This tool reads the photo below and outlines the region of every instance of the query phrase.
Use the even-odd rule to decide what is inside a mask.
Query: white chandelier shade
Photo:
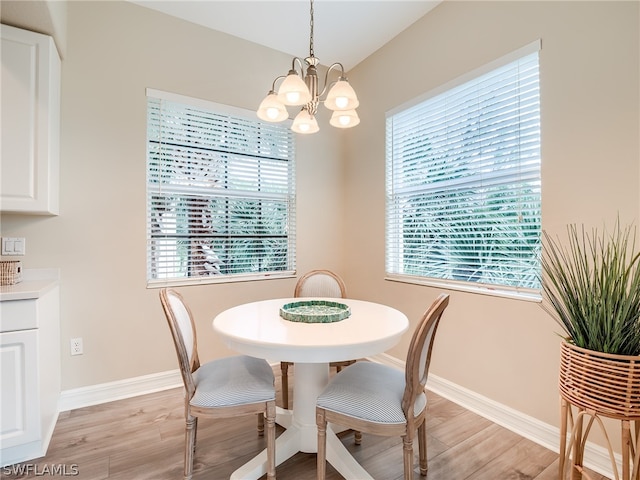
[[[355,92],[346,78],[343,66],[339,63],[334,63],[328,68],[324,80],[324,86],[320,92],[317,70],[319,60],[314,56],[313,45],[313,29],[314,25],[313,12],[313,0],[310,0],[311,7],[310,12],[311,19],[310,50],[309,57],[305,58],[306,70],[305,74],[303,62],[299,57],[294,57],[291,68],[286,76],[279,76],[274,81],[271,89],[258,108],[257,114],[260,119],[270,122],[280,122],[290,117],[285,106],[298,106],[302,108],[292,123],[291,129],[297,133],[308,134],[319,132],[319,127],[315,116],[319,104],[323,102],[327,109],[334,111],[329,124],[338,128],[349,128],[359,124],[360,120],[355,110],[359,105],[359,101]],[[340,74],[337,81],[329,82],[329,74],[339,68]],[[280,80],[280,86],[276,93],[275,85]],[[295,68],[299,66],[300,72]]]
[[[337,128],[350,128],[355,126],[359,124],[360,120],[356,110],[337,110],[333,112],[330,121],[331,125]]]
[[[279,88],[277,98],[282,104],[292,106],[301,106],[309,103],[312,99],[309,89],[302,78],[298,76],[297,72],[295,70],[291,70]]]
[[[346,79],[341,78],[329,91],[326,99],[324,103],[326,108],[336,111],[339,110],[353,110],[359,106],[359,102],[354,90]]]
[[[298,114],[294,120],[291,128],[294,132],[304,134],[308,134],[315,133],[319,131],[319,127],[314,115],[309,113],[304,107]]]
[[[260,119],[270,122],[280,122],[285,120],[289,117],[289,113],[283,104],[279,101],[275,92],[271,91],[261,103],[257,111],[257,114]]]

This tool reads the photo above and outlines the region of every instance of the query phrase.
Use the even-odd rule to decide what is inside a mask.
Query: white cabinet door
[[[0,444],[4,449],[31,442],[40,438],[40,425],[38,391],[37,359],[38,355],[38,343],[37,329],[4,333],[0,333],[0,397],[1,401],[0,434]]]
[[[0,99],[1,119],[0,196],[0,211],[33,214],[58,214],[59,206],[59,133],[60,91],[60,60],[53,39],[48,36],[8,26],[2,25],[0,31],[2,39],[1,48],[2,71],[1,76],[2,94]]]

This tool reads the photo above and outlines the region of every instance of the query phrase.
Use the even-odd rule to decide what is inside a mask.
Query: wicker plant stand
[[[640,449],[638,445],[640,438],[640,356],[626,356],[606,354],[584,349],[563,341],[561,348],[559,387],[561,398],[561,421],[560,444],[559,479],[564,480],[570,468],[570,480],[580,480],[583,476],[591,480],[583,468],[584,449],[588,435],[594,422],[598,424],[604,433],[616,480],[620,479],[611,443],[603,424],[602,417],[621,420],[622,456],[622,480],[640,480]],[[570,430],[569,442],[567,446],[567,432],[569,426]],[[575,419],[573,413],[574,406],[577,411]],[[585,426],[585,416],[588,420]]]

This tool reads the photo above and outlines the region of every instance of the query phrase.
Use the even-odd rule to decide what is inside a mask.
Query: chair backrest
[[[294,292],[294,297],[319,297],[342,298],[346,298],[346,288],[344,283],[338,275],[328,270],[312,270],[301,277],[297,283]]]
[[[418,396],[424,392],[428,374],[431,355],[436,333],[441,317],[449,302],[449,294],[440,294],[424,314],[412,337],[407,356],[406,365],[406,385],[402,403],[403,410],[408,421],[413,418],[413,405]]]
[[[160,292],[160,299],[174,342],[181,372],[187,393],[187,399],[191,398],[195,392],[195,385],[192,374],[200,365],[197,349],[197,342],[195,326],[192,314],[181,295],[173,289],[163,288]]]

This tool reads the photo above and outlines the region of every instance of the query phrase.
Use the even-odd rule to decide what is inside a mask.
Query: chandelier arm
[[[296,61],[298,62],[300,69],[300,74],[301,78],[304,78],[304,67],[303,60],[300,58],[296,56],[297,57],[293,57],[292,62],[291,70],[297,72],[296,67]]]
[[[275,87],[276,83],[278,80],[286,78],[286,76],[285,75],[281,75],[277,77],[273,80],[273,81],[271,89],[269,93],[275,93]]]
[[[343,79],[344,77],[344,69],[343,65],[339,62],[335,62],[330,66],[326,72],[324,82],[323,91],[318,94],[318,98],[320,102],[320,97],[321,97],[326,93],[328,89],[330,84],[329,85],[328,78],[330,73],[334,68],[335,67],[339,67],[341,72],[338,80]],[[330,83],[333,84],[334,82]]]

